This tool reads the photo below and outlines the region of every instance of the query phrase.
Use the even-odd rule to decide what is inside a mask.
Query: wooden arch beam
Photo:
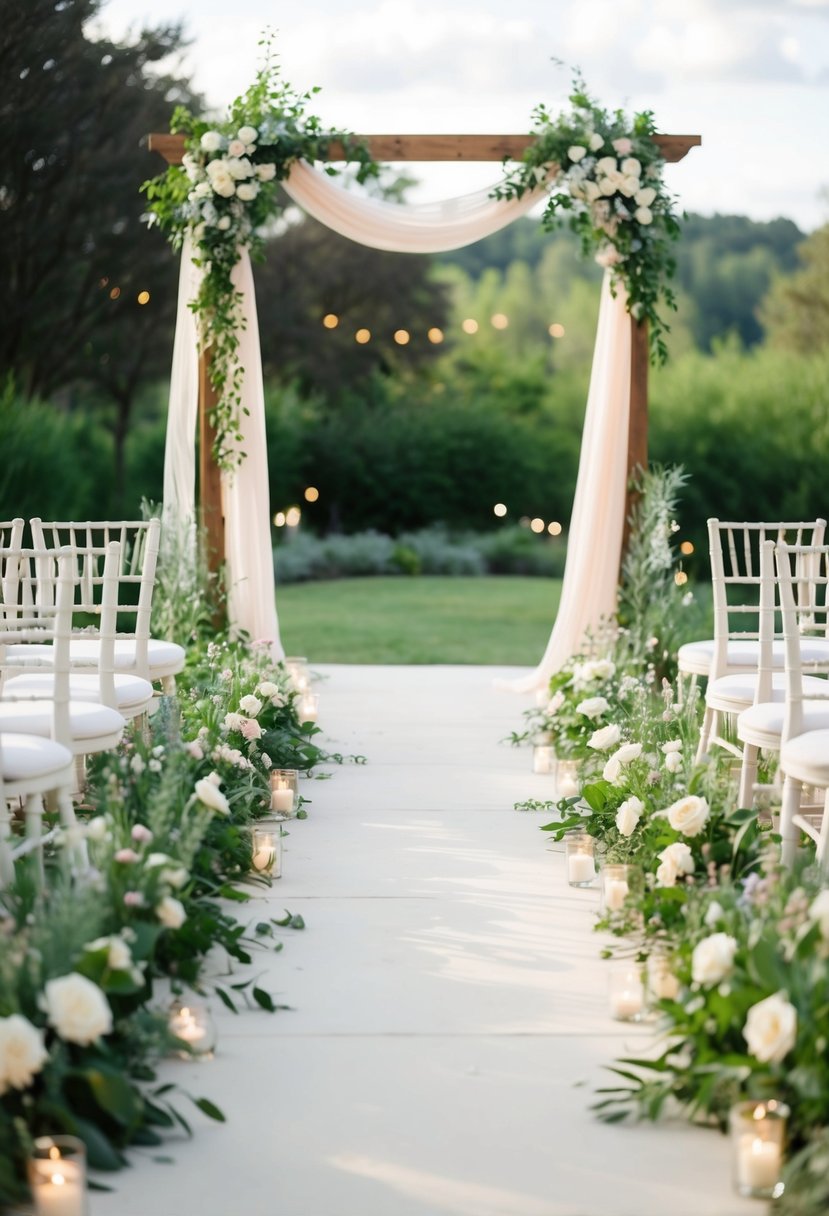
[[[366,144],[373,159],[382,162],[501,162],[506,158],[518,161],[535,138],[530,134],[494,135],[460,134],[374,134],[356,137]],[[224,544],[220,476],[211,454],[213,434],[206,415],[216,399],[208,376],[207,355],[202,354],[200,361],[199,394],[200,441],[200,501],[208,545],[211,569],[217,569],[224,559]],[[649,348],[647,323],[631,319],[630,405],[627,465],[629,481],[638,468],[646,469],[648,461],[648,384]],[[701,136],[665,134],[652,137],[667,162],[675,163],[683,159],[693,147],[702,145]],[[170,164],[180,164],[185,150],[184,135],[155,133],[149,135],[149,149],[157,152]],[[326,159],[331,162],[346,160],[343,145],[332,141]],[[629,491],[626,509],[626,522],[633,501]],[[625,527],[625,548],[627,541],[627,521]]]

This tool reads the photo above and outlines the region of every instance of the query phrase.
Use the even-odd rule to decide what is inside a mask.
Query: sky
[[[542,101],[554,112],[564,107],[574,67],[581,70],[590,92],[608,109],[652,110],[660,132],[702,135],[703,144],[665,174],[683,209],[704,214],[743,214],[762,221],[785,215],[807,232],[829,221],[829,0],[498,0],[295,0],[294,4],[247,0],[104,0],[97,22],[106,34],[120,38],[141,27],[181,20],[192,42],[181,63],[217,114],[250,83],[256,69],[259,37],[266,28],[274,29],[284,75],[298,90],[321,86],[314,107],[325,124],[363,133],[521,133],[529,131],[532,109]],[[407,169],[423,182],[413,200],[447,197],[489,184],[498,178],[497,165],[418,166]]]

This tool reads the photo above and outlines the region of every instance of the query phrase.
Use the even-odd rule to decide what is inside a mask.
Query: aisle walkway
[[[291,1012],[220,1014],[220,1049],[213,1062],[169,1064],[163,1075],[219,1102],[229,1119],[223,1128],[200,1121],[194,1141],[173,1146],[174,1167],[135,1157],[136,1169],[115,1178],[116,1195],[93,1197],[92,1216],[526,1216],[763,1216],[763,1206],[732,1196],[726,1140],[715,1133],[684,1127],[610,1127],[597,1123],[588,1112],[592,1087],[605,1081],[601,1068],[616,1055],[646,1048],[649,1030],[621,1027],[606,1016],[606,976],[591,927],[597,896],[565,886],[561,863],[538,830],[540,817],[511,810],[516,799],[548,796],[550,779],[530,774],[528,752],[498,745],[519,722],[523,699],[493,690],[496,669],[339,667],[325,668],[320,686],[321,719],[334,750],[365,753],[370,764],[338,770],[331,781],[303,783],[313,802],[308,820],[290,825],[283,878],[251,914],[252,921],[288,908],[307,920],[305,933],[285,933],[285,951],[256,959],[262,982]]]

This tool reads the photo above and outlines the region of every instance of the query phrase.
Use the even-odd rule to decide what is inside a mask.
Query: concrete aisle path
[[[320,670],[320,718],[332,751],[364,753],[370,763],[336,770],[332,780],[303,782],[303,792],[312,799],[309,820],[289,824],[283,878],[249,910],[252,922],[289,909],[304,916],[305,932],[282,931],[284,952],[256,956],[259,983],[292,1009],[278,1014],[217,1012],[221,1040],[215,1061],[165,1064],[162,1075],[215,1100],[229,1117],[221,1128],[197,1117],[197,1136],[172,1147],[173,1167],[133,1153],[134,1169],[113,1179],[116,1194],[92,1197],[92,1216],[595,1216],[762,1216],[763,1206],[732,1195],[727,1141],[715,1133],[680,1125],[622,1127],[599,1124],[589,1113],[592,1089],[608,1080],[602,1068],[619,1055],[646,1051],[652,1032],[646,1027],[622,1027],[607,1016],[606,971],[592,927],[598,895],[566,886],[561,858],[537,829],[544,818],[511,809],[516,799],[550,796],[551,778],[531,775],[528,753],[498,743],[519,725],[526,699],[494,690],[494,678],[518,673],[495,668],[331,666]]]

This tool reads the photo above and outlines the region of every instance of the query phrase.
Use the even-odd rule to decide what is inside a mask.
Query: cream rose
[[[614,724],[610,724],[593,732],[587,744],[591,749],[602,751],[608,750],[619,742],[621,735],[620,728]]]
[[[620,168],[623,175],[630,176],[639,177],[642,171],[642,167],[640,161],[633,157],[629,157],[621,161]]]
[[[708,986],[720,983],[733,971],[734,957],[738,948],[738,944],[735,938],[725,933],[719,932],[706,937],[697,944],[692,953],[692,977],[695,982]]]
[[[664,813],[671,827],[675,830],[688,837],[695,837],[701,832],[710,815],[710,809],[706,800],[700,796],[688,795],[672,804]]]
[[[226,171],[234,181],[243,181],[255,175],[255,170],[250,160],[246,157],[229,157],[224,162]]]
[[[276,165],[271,163],[264,163],[256,166],[256,176],[260,182],[268,182],[273,180],[276,175]]]
[[[643,187],[636,192],[634,200],[638,206],[650,208],[656,197],[656,190],[652,187]]]
[[[590,150],[594,152],[602,148],[605,139],[599,133],[595,132],[591,134],[588,142]]]
[[[724,915],[724,911],[720,903],[716,900],[712,900],[708,907],[704,919],[705,926],[712,927],[720,922]]]
[[[239,704],[242,711],[250,717],[254,718],[258,715],[262,708],[263,703],[255,695],[249,694],[241,698]]]
[[[255,182],[246,182],[239,185],[236,191],[237,197],[244,202],[250,202],[255,199],[259,191],[259,185]]]
[[[186,885],[189,878],[189,872],[183,867],[174,867],[176,868],[164,869],[161,873],[160,878],[174,889],[179,890]]]
[[[639,757],[642,751],[642,745],[638,743],[623,744],[606,762],[603,772],[603,779],[616,783],[621,773],[622,768],[633,760]]]
[[[280,689],[275,683],[269,681],[265,681],[257,686],[257,692],[267,700],[276,696],[281,696]]]
[[[681,986],[677,976],[671,971],[666,958],[659,956],[652,956],[648,959],[647,968],[648,991],[657,999],[676,1000],[679,995]]]
[[[208,776],[197,781],[194,788],[197,799],[207,807],[217,813],[227,815],[231,811],[227,798]]]
[[[258,133],[257,129],[249,125],[243,125],[237,132],[238,139],[247,145],[255,142],[258,137]]]
[[[691,874],[694,870],[694,860],[689,846],[683,843],[678,842],[669,846],[657,855],[661,863],[656,872],[657,885],[664,887],[671,887],[676,885],[676,881],[680,874]]]
[[[241,725],[244,719],[242,714],[234,712],[228,712],[225,716],[223,722],[224,728],[228,731],[237,731],[241,730]]]
[[[621,804],[617,811],[615,819],[616,827],[622,835],[627,837],[631,836],[641,818],[644,811],[644,805],[638,797],[633,796]]]
[[[634,214],[635,219],[644,226],[650,225],[653,220],[653,214],[649,208],[643,206],[637,208]]]
[[[166,929],[179,929],[186,919],[186,913],[181,901],[171,896],[164,896],[157,905],[155,910],[157,918]]]
[[[797,1033],[797,1012],[784,992],[779,992],[757,1003],[749,1009],[743,1033],[750,1053],[760,1062],[780,1063],[795,1045]]]
[[[583,186],[584,197],[588,203],[594,203],[599,197],[600,193],[599,188],[596,182],[592,180],[587,180]]]
[[[574,145],[568,148],[568,152],[567,154],[570,160],[577,163],[582,160],[586,154],[587,150],[584,146]]]
[[[231,220],[229,216],[223,216],[218,219],[216,226],[220,231],[226,231],[230,229],[231,225]]]
[[[225,171],[211,175],[211,183],[213,191],[221,197],[232,197],[236,192],[236,186],[230,174]]]
[[[594,721],[603,715],[609,709],[609,702],[603,697],[592,697],[581,701],[576,707],[576,712]]]
[[[40,1072],[48,1056],[41,1031],[20,1014],[15,1014],[0,1019],[0,1096],[10,1088],[21,1090],[28,1088],[36,1074]]]
[[[230,157],[237,158],[244,156],[246,149],[246,143],[238,139],[234,139],[229,142],[228,147],[228,154]]]
[[[213,152],[217,151],[222,147],[223,139],[222,135],[218,131],[210,130],[201,135],[200,145],[203,150],[207,152]]]
[[[241,732],[244,738],[248,741],[252,741],[261,738],[263,733],[259,722],[255,719],[243,719],[241,726]]]
[[[113,1023],[111,1010],[101,989],[86,977],[74,972],[46,982],[44,991],[47,1019],[62,1039],[84,1046],[111,1032]]]
[[[618,171],[618,164],[615,156],[607,156],[600,159],[596,162],[596,172],[597,176],[605,176]]]
[[[131,953],[128,943],[119,935],[99,938],[88,944],[84,950],[93,953],[105,949],[107,953],[107,966],[112,970],[130,970],[133,962]]]
[[[683,767],[683,758],[680,752],[673,751],[666,754],[664,763],[666,771],[673,773],[677,773]]]
[[[631,139],[627,137],[621,137],[612,141],[612,145],[614,149],[619,156],[628,156],[633,149],[633,145]]]

